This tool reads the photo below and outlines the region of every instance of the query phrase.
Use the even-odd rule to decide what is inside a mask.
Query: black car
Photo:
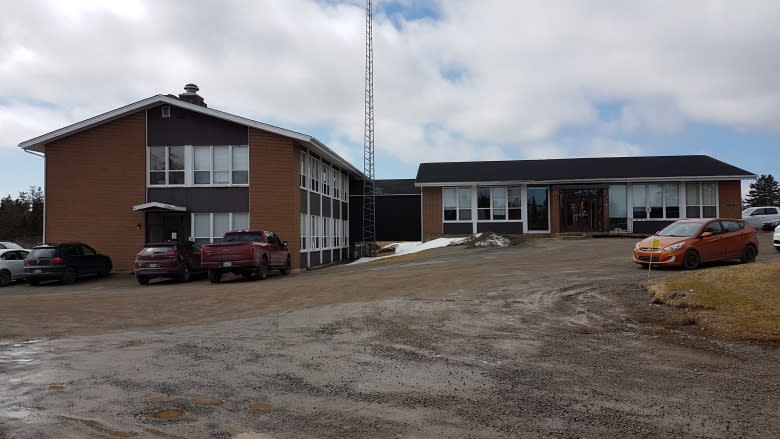
[[[77,242],[56,244],[45,244],[34,247],[24,261],[25,280],[32,285],[38,285],[41,281],[50,280],[60,280],[66,284],[74,283],[81,276],[94,274],[102,277],[109,275],[112,269],[112,262],[110,258],[97,252],[88,245]]]
[[[761,229],[764,231],[774,231],[775,228],[779,225],[780,225],[780,219],[776,220],[774,220],[768,221],[763,223]]]

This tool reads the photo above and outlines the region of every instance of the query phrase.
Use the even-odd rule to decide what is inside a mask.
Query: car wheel
[[[112,269],[112,265],[111,262],[106,262],[100,272],[98,272],[98,276],[101,277],[105,277],[109,276]]]
[[[291,259],[289,255],[288,255],[286,259],[286,261],[285,265],[281,270],[280,268],[280,273],[283,275],[288,275],[291,271]]]
[[[257,276],[258,279],[262,280],[267,278],[268,270],[268,260],[265,256],[260,260],[260,265],[258,269]]]
[[[755,261],[757,256],[757,252],[755,247],[751,245],[747,245],[743,250],[741,261],[744,263],[750,263]]]
[[[138,283],[142,285],[146,285],[149,283],[150,279],[146,277],[139,276],[137,279]]]
[[[191,279],[191,271],[189,266],[184,266],[182,272],[177,276],[177,280],[180,282],[189,282]]]
[[[690,250],[683,256],[683,266],[685,269],[692,270],[698,268],[700,264],[700,258],[698,253],[694,251]]]
[[[209,281],[213,283],[217,283],[220,282],[222,275],[221,271],[217,270],[208,270],[208,277]]]
[[[62,278],[62,283],[65,284],[71,284],[75,283],[77,279],[77,274],[74,268],[68,268],[64,274]]]
[[[10,271],[6,270],[2,270],[1,272],[0,270],[0,286],[5,286],[11,283],[12,278],[11,275]]]

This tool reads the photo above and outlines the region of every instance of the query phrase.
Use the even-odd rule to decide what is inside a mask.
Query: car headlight
[[[684,246],[684,242],[680,242],[673,244],[664,248],[665,251],[675,251],[680,249]]]
[[[640,247],[640,242],[637,242],[635,245],[635,250],[638,250]]]

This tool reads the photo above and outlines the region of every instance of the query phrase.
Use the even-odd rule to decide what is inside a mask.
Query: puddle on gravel
[[[192,399],[193,404],[204,406],[221,406],[224,402],[221,398],[201,397],[196,397]]]
[[[185,437],[169,434],[164,432],[153,428],[145,427],[147,428],[143,428],[144,431],[156,437],[160,437],[172,439],[187,439]]]
[[[165,420],[172,420],[179,419],[183,417],[185,413],[183,410],[173,409],[163,409],[165,410],[160,410],[153,413],[152,416],[153,418]]]
[[[250,409],[257,411],[267,411],[271,410],[272,406],[270,403],[260,402],[253,402],[248,405]]]
[[[168,402],[173,401],[174,398],[171,397],[166,395],[156,395],[148,398],[149,401],[156,402]]]
[[[56,418],[60,420],[80,423],[97,431],[111,436],[125,438],[138,436],[139,432],[118,430],[109,427],[97,421],[93,420],[75,418],[64,416],[57,416]]]
[[[48,390],[53,391],[60,392],[58,391],[63,391],[65,390],[65,386],[63,385],[52,384],[48,386]]]

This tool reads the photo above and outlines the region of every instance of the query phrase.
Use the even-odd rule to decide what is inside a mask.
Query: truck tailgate
[[[253,243],[235,242],[225,243],[209,244],[202,246],[201,255],[202,262],[244,261],[247,260],[251,260],[253,252],[252,249]]]

